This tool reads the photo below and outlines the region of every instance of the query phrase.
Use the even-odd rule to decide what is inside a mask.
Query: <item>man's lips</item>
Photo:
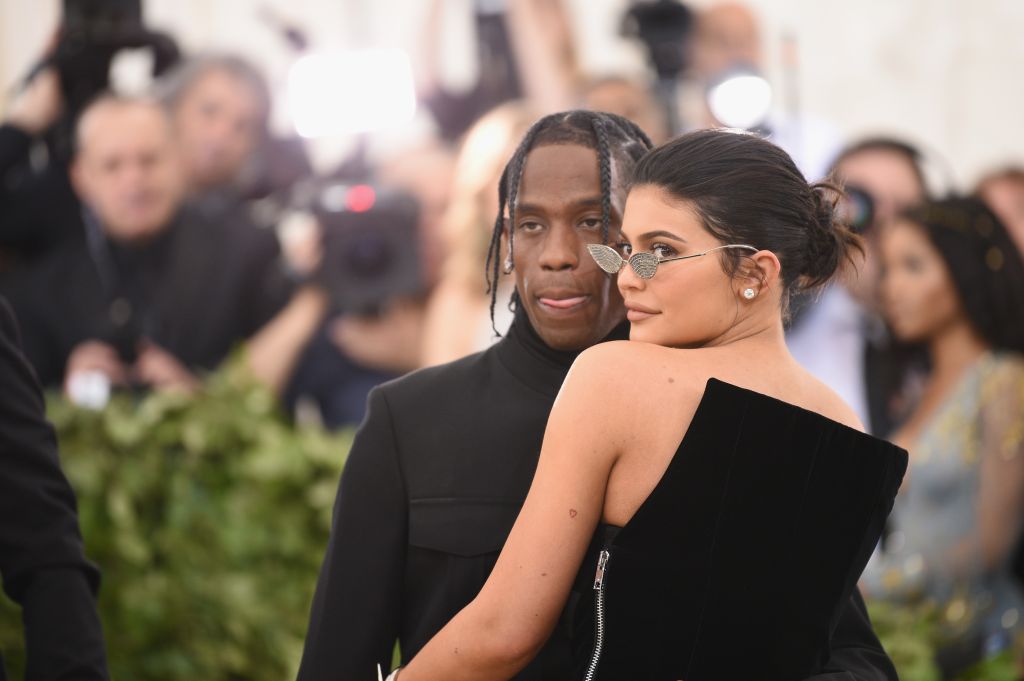
[[[588,300],[590,296],[576,291],[546,291],[537,296],[537,300],[543,307],[553,311],[565,311],[574,309],[582,305]]]

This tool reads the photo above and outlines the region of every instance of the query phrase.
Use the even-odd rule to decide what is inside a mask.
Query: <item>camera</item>
[[[687,50],[694,22],[693,12],[677,0],[654,0],[647,2],[635,2],[627,11],[623,19],[623,32],[626,36],[639,38],[647,49],[650,61],[654,67],[659,80],[674,80],[685,71],[687,64]]]
[[[57,152],[66,157],[70,157],[73,126],[78,116],[91,99],[109,88],[110,69],[114,59],[121,50],[147,48],[153,54],[153,76],[159,75],[175,64],[180,58],[180,52],[174,40],[166,34],[145,29],[142,20],[141,0],[64,0],[62,17],[56,46],[50,55],[33,70],[33,75],[44,68],[54,67],[58,73],[66,108],[65,114],[53,130]]]
[[[837,207],[839,220],[857,234],[862,234],[868,231],[874,222],[874,200],[866,190],[856,185],[848,185],[843,190],[844,194],[841,198]]]
[[[316,187],[309,207],[322,229],[323,255],[317,279],[327,288],[336,311],[358,314],[374,314],[395,298],[421,294],[425,290],[421,260],[421,251],[418,225],[420,208],[415,197],[404,192],[374,184],[337,180],[321,180]]]

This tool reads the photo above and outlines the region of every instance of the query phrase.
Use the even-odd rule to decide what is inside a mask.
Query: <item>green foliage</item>
[[[243,378],[237,370],[226,370],[212,376],[201,394],[191,398],[166,394],[115,397],[103,412],[82,411],[60,399],[51,399],[48,414],[58,431],[63,465],[78,495],[80,521],[89,557],[103,569],[103,582],[99,602],[113,678],[134,680],[221,679],[281,680],[295,677],[315,581],[326,544],[338,476],[350,444],[350,434],[333,436],[316,429],[295,429],[276,411],[274,396]],[[0,610],[0,646],[18,667],[22,635],[17,610],[7,603]]]
[[[103,412],[80,410],[59,398],[50,399],[47,411],[59,434],[63,466],[78,495],[80,521],[89,555],[104,571],[99,602],[113,678],[137,681],[220,680],[278,681],[294,678],[306,629],[310,601],[327,538],[338,476],[351,442],[349,433],[334,436],[317,429],[291,427],[276,409],[273,395],[244,378],[236,368],[213,374],[200,395],[190,398],[166,394],[116,397]],[[868,604],[875,629],[904,681],[941,681],[933,655],[940,642],[940,616],[929,606],[901,607],[874,601]],[[16,679],[24,672],[20,613],[12,604],[0,601],[0,646]],[[987,659],[957,681],[1016,681],[1013,656],[1005,654]]]
[[[944,627],[939,609],[934,604],[896,605],[880,601],[868,601],[868,608],[874,629],[897,669],[901,681],[941,681],[942,677],[935,660],[936,651],[941,647],[949,630]],[[981,662],[957,677],[956,681],[1019,681],[1014,654],[1010,651],[1005,651]]]

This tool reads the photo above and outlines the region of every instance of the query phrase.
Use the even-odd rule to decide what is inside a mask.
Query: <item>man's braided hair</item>
[[[504,216],[507,207],[509,228],[508,237],[509,258],[514,251],[514,235],[515,213],[519,188],[527,155],[533,148],[550,145],[578,145],[595,150],[598,157],[602,203],[602,238],[605,243],[609,237],[611,216],[612,162],[613,157],[620,177],[625,183],[636,162],[653,147],[650,139],[634,122],[614,114],[585,110],[574,110],[545,116],[531,126],[504,169],[499,184],[499,207],[492,234],[485,268],[490,299],[490,312],[493,327],[501,259],[500,249],[505,223]],[[514,294],[510,305],[514,305],[518,299]]]

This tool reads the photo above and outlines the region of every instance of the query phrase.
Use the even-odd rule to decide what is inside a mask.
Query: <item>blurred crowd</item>
[[[432,138],[370,160],[360,154],[332,173],[316,173],[299,139],[272,132],[268,123],[275,96],[255,66],[236,54],[179,55],[162,66],[149,93],[129,96],[98,88],[84,101],[51,51],[13,91],[0,126],[0,291],[15,311],[26,353],[41,383],[88,407],[101,409],[113,390],[201,391],[204,376],[233,357],[278,394],[289,413],[336,428],[360,423],[371,387],[407,372],[486,349],[511,323],[512,277],[501,277],[494,309],[484,279],[502,169],[533,120],[550,111],[586,107],[620,114],[638,123],[657,144],[687,129],[727,125],[709,94],[734,74],[763,75],[762,33],[756,16],[741,4],[719,4],[698,12],[673,3],[655,3],[665,15],[627,17],[651,55],[649,74],[584,74],[579,65],[564,3],[511,0],[492,10],[476,5],[478,80],[468,91],[450,92],[436,74],[441,41],[440,2],[434,0],[416,70],[419,100],[434,122]],[[1006,648],[1024,631],[1024,561],[1017,556],[1024,504],[1024,162],[987,171],[957,200],[937,201],[960,188],[938,182],[944,162],[915,141],[887,136],[845,140],[827,123],[792,111],[768,110],[744,127],[775,141],[792,155],[809,180],[828,179],[847,190],[839,206],[863,239],[863,252],[819,298],[793,301],[788,334],[793,354],[853,406],[868,429],[909,449],[912,465],[886,540],[862,579],[866,595],[898,601],[927,598],[939,605],[959,644],[949,670],[983,650]]]

